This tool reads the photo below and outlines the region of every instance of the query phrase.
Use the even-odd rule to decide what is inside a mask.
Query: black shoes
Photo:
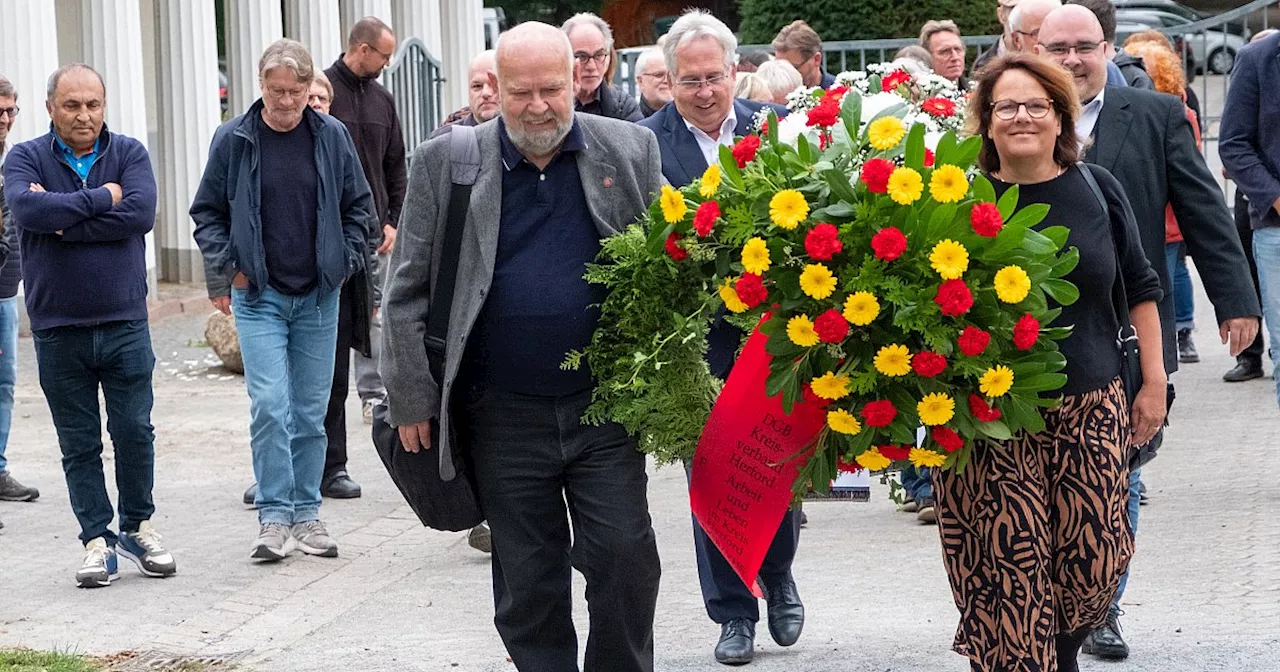
[[[1200,361],[1200,357],[1196,348],[1192,335],[1192,329],[1179,329],[1177,332],[1177,341],[1179,362],[1184,363],[1196,363]]]
[[[1129,647],[1122,637],[1118,618],[1122,613],[1118,606],[1113,605],[1110,609],[1106,623],[1103,627],[1096,629],[1086,638],[1082,648],[1082,652],[1108,660],[1123,660],[1127,658],[1130,652]]]
[[[722,625],[722,632],[715,648],[715,659],[720,663],[727,665],[741,665],[749,663],[753,660],[754,648],[755,623],[745,618],[736,618]]]
[[[474,549],[487,554],[492,553],[492,534],[490,528],[485,522],[481,522],[480,524],[471,529],[468,535],[468,545]]]
[[[360,498],[362,494],[361,487],[349,477],[346,471],[339,471],[325,477],[321,485],[321,492],[322,496],[335,499],[351,499]]]
[[[1247,381],[1263,377],[1265,375],[1262,366],[1261,360],[1255,358],[1242,356],[1237,359],[1237,365],[1223,375],[1223,380],[1230,383]]]
[[[937,523],[936,504],[934,497],[923,497],[918,501],[917,519],[920,523],[928,525],[933,525]]]
[[[16,480],[8,471],[0,472],[0,500],[22,502],[29,502],[38,499],[40,495],[39,491],[33,487],[26,486]]]
[[[256,508],[255,504],[258,491],[258,486],[255,482],[246,490],[243,496],[243,503],[247,506]]]
[[[773,640],[780,646],[786,647],[795,644],[801,634],[804,624],[804,607],[799,597],[797,588],[793,578],[788,575],[777,582],[776,585],[760,580],[767,603],[768,627]]]

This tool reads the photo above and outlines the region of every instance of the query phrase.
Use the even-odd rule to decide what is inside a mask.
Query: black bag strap
[[[1136,330],[1132,326],[1130,315],[1128,297],[1124,282],[1122,261],[1115,237],[1114,224],[1110,225],[1112,248],[1116,263],[1116,274],[1112,289],[1112,303],[1119,327],[1117,338],[1120,343],[1137,340]],[[1077,163],[1076,167],[1088,185],[1110,223],[1110,207],[1092,171],[1082,163]]]
[[[437,382],[442,384],[450,317],[454,299],[461,245],[472,188],[477,178],[480,166],[480,152],[473,127],[456,124],[450,132],[450,163],[451,187],[447,215],[443,235],[441,255],[427,321],[425,337],[430,371]]]

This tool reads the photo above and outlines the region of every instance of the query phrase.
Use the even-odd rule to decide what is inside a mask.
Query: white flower
[[[898,105],[902,105],[907,102],[906,100],[896,93],[886,93],[880,92],[864,97],[862,101],[862,121],[864,124],[869,122],[883,111]]]
[[[807,115],[803,113],[792,113],[778,123],[778,138],[780,142],[794,146],[798,143],[797,137],[807,131]],[[813,144],[817,144],[815,138],[810,138]]]

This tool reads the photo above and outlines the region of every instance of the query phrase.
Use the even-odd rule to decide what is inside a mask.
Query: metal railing
[[[443,86],[445,79],[443,75],[441,62],[429,53],[424,43],[419,38],[411,38],[403,43],[391,65],[385,69],[384,79],[393,97],[397,113],[401,122],[405,145],[410,156],[419,143],[427,140],[432,131],[439,126],[444,116],[443,105]]]

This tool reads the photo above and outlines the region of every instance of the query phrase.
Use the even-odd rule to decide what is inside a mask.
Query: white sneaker
[[[118,578],[118,560],[115,550],[108,546],[103,538],[94,538],[85,545],[86,553],[82,566],[76,574],[76,580],[79,587],[84,588],[95,588],[109,586],[112,581]]]

